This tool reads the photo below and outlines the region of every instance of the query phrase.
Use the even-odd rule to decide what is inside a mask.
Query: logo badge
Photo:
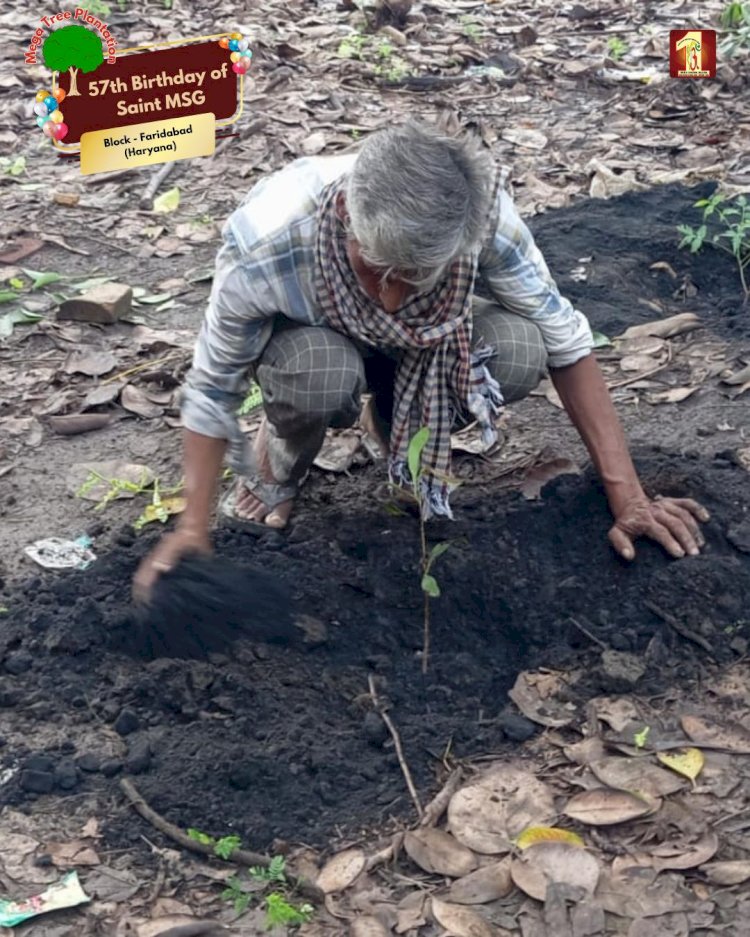
[[[716,74],[716,30],[670,30],[670,76],[674,78],[714,78]]]

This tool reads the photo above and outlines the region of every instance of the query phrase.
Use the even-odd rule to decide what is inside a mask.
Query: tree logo
[[[42,55],[46,67],[57,72],[68,71],[70,75],[70,87],[67,93],[70,97],[80,95],[77,85],[77,75],[79,70],[85,73],[90,73],[100,66],[104,60],[101,42],[98,36],[84,26],[72,24],[55,30],[47,37],[42,46]]]

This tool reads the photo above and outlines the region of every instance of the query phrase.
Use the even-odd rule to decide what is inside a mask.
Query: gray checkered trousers
[[[279,484],[297,483],[304,477],[321,448],[327,427],[344,428],[355,424],[361,409],[361,395],[368,391],[374,394],[375,416],[388,439],[393,402],[393,386],[397,361],[388,353],[376,351],[324,326],[302,326],[278,315],[271,337],[255,367],[255,377],[262,391],[268,424],[268,441],[270,465],[274,477]],[[505,310],[498,304],[475,296],[472,301],[473,341],[476,346],[488,346],[495,353],[486,363],[490,373],[500,385],[506,403],[526,397],[546,374],[547,355],[540,330],[533,321]]]

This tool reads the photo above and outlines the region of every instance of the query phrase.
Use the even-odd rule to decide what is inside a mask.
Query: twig
[[[161,366],[176,357],[177,352],[172,352],[167,355],[159,359],[151,360],[147,361],[117,374],[101,382],[103,384],[111,383],[138,372],[142,371],[147,368],[152,366],[154,367]]]
[[[651,601],[647,599],[644,602],[645,606],[671,627],[680,635],[698,645],[713,657],[714,655],[714,649],[708,640],[685,626],[676,618]]]
[[[173,170],[176,164],[173,160],[163,164],[160,169],[153,173],[139,201],[139,207],[145,210],[152,209],[154,197],[159,188]]]
[[[583,634],[593,642],[605,650],[609,649],[609,646],[603,641],[597,637],[575,619],[569,615],[568,621],[572,624]]]
[[[120,787],[138,814],[155,828],[184,849],[209,857],[221,859],[215,852],[212,844],[195,841],[180,828],[166,820],[150,807],[129,779],[123,778],[120,782]],[[245,849],[235,849],[226,861],[238,866],[261,866],[267,868],[271,862],[271,857]],[[306,897],[315,902],[322,903],[323,895],[316,885],[305,879],[290,876],[291,883]]]
[[[393,740],[398,760],[409,792],[420,820],[425,815],[407,763],[405,759],[399,734],[377,693],[372,675],[368,676],[368,681],[370,696],[376,710],[380,715],[389,731]]]
[[[452,771],[443,787],[427,805],[419,823],[420,827],[435,826],[446,810],[453,795],[457,790],[463,780],[463,770],[459,767]]]

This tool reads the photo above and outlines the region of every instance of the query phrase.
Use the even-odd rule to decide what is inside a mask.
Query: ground
[[[219,837],[235,833],[249,849],[292,856],[300,870],[350,845],[373,851],[415,821],[402,765],[371,691],[386,703],[423,804],[460,768],[469,781],[488,764],[519,765],[551,786],[556,814],[531,818],[577,828],[602,863],[651,847],[661,837],[717,830],[716,859],[737,862],[747,856],[741,821],[748,746],[741,734],[703,745],[708,760],[695,790],[679,792],[650,820],[599,829],[562,817],[572,791],[593,786],[590,761],[568,752],[578,739],[633,755],[629,724],[648,729],[645,752],[701,740],[685,728],[685,713],[750,726],[742,692],[750,628],[743,604],[750,580],[746,385],[725,380],[744,367],[750,326],[732,259],[709,248],[694,256],[678,248],[677,224],[698,221],[693,203],[721,184],[728,193],[749,184],[741,142],[749,124],[740,100],[747,76],[727,63],[717,83],[665,82],[665,36],[678,14],[663,5],[595,13],[565,8],[566,50],[550,8],[534,18],[503,3],[415,4],[407,23],[386,24],[381,34],[397,51],[344,59],[340,43],[363,23],[358,10],[317,4],[271,5],[246,23],[225,12],[223,26],[254,34],[256,81],[246,88],[248,116],[213,158],[176,165],[161,187],[181,190],[177,212],[160,215],[137,206],[151,170],[81,180],[74,165],[57,166],[28,127],[34,89],[48,77],[29,69],[0,85],[19,121],[0,138],[26,170],[0,179],[10,247],[22,236],[43,242],[33,255],[2,267],[3,282],[32,270],[61,272],[65,279],[23,296],[23,307],[45,314],[39,324],[20,326],[0,344],[0,508],[4,523],[0,644],[0,878],[5,894],[29,894],[73,867],[95,900],[86,911],[61,911],[28,930],[51,937],[79,934],[165,934],[181,913],[230,922],[232,909],[220,898],[223,869],[192,860],[132,812],[118,784],[129,775],[146,801],[168,821]],[[676,333],[614,342],[598,352],[649,492],[696,497],[711,510],[704,556],[675,563],[645,543],[632,566],[619,561],[607,546],[608,510],[579,442],[547,385],[505,414],[501,449],[488,457],[457,456],[456,522],[431,525],[430,540],[452,544],[435,571],[443,594],[431,604],[432,650],[428,674],[422,675],[422,612],[416,521],[392,514],[372,496],[383,473],[360,452],[347,472],[316,472],[301,497],[290,532],[257,537],[217,532],[217,554],[277,576],[291,597],[302,626],[290,643],[246,640],[206,660],[144,659],[122,650],[131,619],[129,582],[137,562],[161,530],[132,530],[148,496],[98,506],[76,495],[83,477],[75,464],[113,459],[147,464],[166,486],[180,478],[178,413],[174,398],[205,303],[221,223],[254,179],[301,153],[337,151],[388,121],[392,112],[445,115],[475,129],[513,173],[511,185],[560,287],[610,340],[634,326],[689,312],[698,317]],[[671,900],[631,920],[607,907],[606,925],[579,934],[740,934],[748,886],[728,890],[688,863],[659,874]],[[382,867],[374,860],[356,889],[319,912],[307,933],[345,933],[350,919],[369,914],[401,933],[438,934],[440,911],[414,915],[415,899],[439,885],[403,853]],[[56,303],[95,275],[144,288],[132,321],[100,327],[55,322]],[[109,19],[128,44],[221,28],[186,9],[135,15],[123,5]],[[23,548],[42,536],[76,536],[90,533],[99,560],[83,572],[46,573],[24,556]],[[545,908],[517,891],[483,909],[496,934],[545,934],[555,925],[551,897]],[[84,409],[113,415],[109,426],[80,435],[56,435],[54,418]],[[412,75],[462,75],[477,63],[502,71],[420,91]],[[4,49],[13,56],[28,14],[13,10],[2,13]],[[555,675],[547,702],[517,692],[519,675]],[[135,388],[118,402],[84,404],[84,396],[107,383]],[[233,922],[233,934],[261,933],[257,911]],[[611,35],[625,37],[623,62],[607,58]],[[612,697],[629,710],[622,725],[606,715]],[[384,88],[377,55],[386,59],[398,82]],[[73,208],[53,201],[62,192],[80,196]],[[679,23],[699,16],[681,4]],[[675,819],[678,804],[693,820]]]

